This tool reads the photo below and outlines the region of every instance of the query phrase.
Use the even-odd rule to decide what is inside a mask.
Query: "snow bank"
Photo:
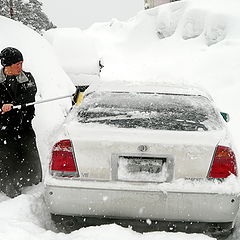
[[[86,35],[78,28],[58,28],[56,29],[51,29],[45,32],[44,36],[52,45],[57,57],[60,64],[68,75],[72,80],[75,85],[89,85],[93,81],[99,80],[99,57],[97,53],[95,45],[91,37]]]
[[[40,100],[62,96],[74,93],[75,89],[71,81],[60,66],[49,43],[37,33],[20,23],[11,20],[4,17],[0,17],[0,27],[1,31],[0,40],[0,49],[10,46],[18,48],[23,53],[24,61],[23,69],[32,73],[36,81],[38,92],[35,100]],[[49,135],[58,124],[63,121],[64,116],[71,106],[71,102],[70,99],[66,99],[53,102],[36,105],[36,116],[34,119],[33,123],[37,136],[37,140],[42,163],[45,171],[48,162],[47,155],[49,147],[48,140]]]
[[[107,81],[112,80],[118,81],[127,80],[135,82],[156,81],[169,83],[192,84],[199,85],[208,90],[221,110],[229,113],[231,118],[229,125],[239,151],[240,141],[239,121],[240,111],[238,105],[240,98],[238,91],[240,84],[239,80],[240,72],[239,64],[240,60],[240,30],[239,26],[240,14],[240,2],[237,0],[231,0],[227,1],[221,0],[192,0],[188,1],[179,1],[169,4],[162,5],[159,7],[139,12],[137,16],[131,19],[127,22],[121,22],[115,19],[108,23],[96,23],[85,32],[96,39],[97,47],[104,61],[105,65],[101,74],[101,78]]]

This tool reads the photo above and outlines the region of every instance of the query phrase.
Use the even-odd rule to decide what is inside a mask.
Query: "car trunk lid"
[[[171,179],[186,178],[206,178],[209,170],[216,147],[224,134],[224,130],[216,131],[193,132],[173,131],[158,131],[142,129],[123,129],[105,126],[97,126],[89,124],[70,123],[67,128],[72,143],[79,172],[80,179],[93,180],[116,181],[133,181],[136,176],[136,182],[141,181],[171,181]],[[128,168],[127,172],[131,175],[139,169],[138,165],[140,163],[141,173],[134,176],[123,176],[126,174],[124,166]],[[156,173],[158,174],[158,179],[154,178]],[[149,172],[153,174],[143,176]],[[133,167],[133,171],[129,170]],[[148,161],[148,166],[145,165]],[[155,170],[160,168],[161,170]],[[166,174],[163,174],[164,170]]]

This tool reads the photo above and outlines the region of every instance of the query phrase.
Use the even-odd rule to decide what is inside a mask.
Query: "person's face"
[[[11,70],[11,72],[15,74],[15,75],[19,75],[21,73],[22,69],[22,67],[23,61],[19,61],[21,62],[18,62],[14,64],[13,64],[10,66]]]

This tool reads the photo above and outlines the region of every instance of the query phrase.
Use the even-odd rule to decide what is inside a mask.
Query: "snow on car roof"
[[[87,89],[86,93],[95,92],[95,91],[100,92],[137,92],[152,93],[173,94],[188,95],[203,96],[207,98],[211,101],[213,101],[212,97],[210,95],[205,89],[201,87],[196,85],[182,84],[172,84],[156,82],[150,82],[118,81],[100,81],[94,84],[93,84]]]

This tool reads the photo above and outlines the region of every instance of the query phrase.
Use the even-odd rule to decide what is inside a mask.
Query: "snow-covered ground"
[[[239,78],[240,74],[240,2],[236,0],[191,0],[176,2],[146,11],[142,11],[135,17],[126,22],[121,22],[115,19],[108,23],[97,23],[83,33],[94,41],[98,54],[104,61],[105,66],[101,74],[102,80],[120,80],[143,81],[158,81],[170,83],[199,84],[208,90],[221,110],[230,113],[231,120],[228,124],[234,138],[238,150],[240,153],[240,134],[238,121],[240,116],[240,109],[238,105],[240,98],[239,92],[240,86]],[[167,239],[209,239],[210,237],[200,234],[169,233],[159,232],[142,234],[114,225],[87,228],[79,230],[67,235],[55,231],[46,208],[42,195],[43,185],[25,189],[25,194],[11,200],[0,193],[0,240],[21,239],[57,239],[61,240],[88,239],[116,239],[141,240]],[[61,68],[60,64],[72,74],[79,75],[76,59],[72,62],[68,51],[63,51],[62,56],[55,57],[54,52],[64,45],[62,41],[53,41],[54,37],[50,34],[48,39],[54,48],[43,38],[36,33],[19,23],[0,17],[0,50],[10,45],[21,50],[24,56],[24,69],[32,72],[36,80],[38,88],[38,100],[74,93],[74,87],[68,76]],[[51,137],[64,118],[71,105],[70,99],[66,99],[52,103],[47,103],[36,106],[36,116],[33,124],[37,134],[38,145],[44,170],[47,170]],[[68,40],[75,39],[70,30],[62,37]],[[237,228],[231,240],[240,238],[240,227]],[[83,62],[87,65],[81,71],[88,73],[92,71],[86,61]],[[74,46],[66,44],[66,49],[74,50]],[[60,61],[66,59],[66,64]],[[87,54],[85,60],[89,59]]]

